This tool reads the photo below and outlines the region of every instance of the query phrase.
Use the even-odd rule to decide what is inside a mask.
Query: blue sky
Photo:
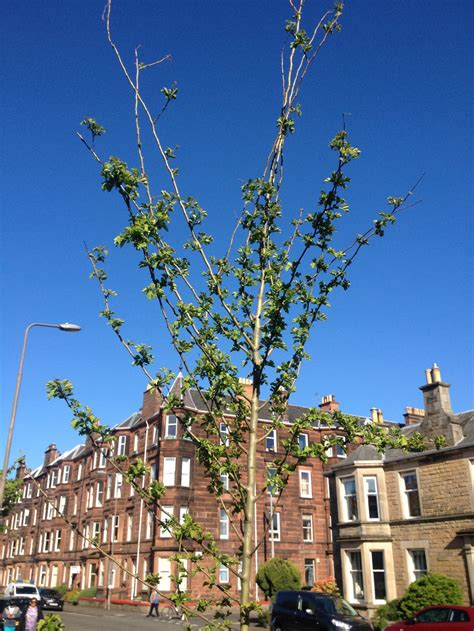
[[[472,111],[472,91],[468,77],[472,68],[473,7],[469,1],[368,0],[347,3],[342,32],[326,46],[301,95],[303,116],[288,147],[284,200],[289,210],[314,207],[323,180],[333,166],[327,146],[346,112],[352,142],[362,149],[362,158],[350,169],[353,183],[348,197],[353,210],[340,238],[366,229],[388,195],[403,194],[425,172],[416,197],[423,202],[405,212],[387,236],[364,251],[351,273],[351,291],[334,295],[328,321],[318,328],[309,347],[313,358],[303,369],[293,401],[305,405],[317,404],[323,395],[334,393],[345,411],[367,415],[371,406],[381,407],[387,418],[401,421],[405,405],[420,406],[424,369],[437,361],[452,389],[452,404],[457,411],[473,408]],[[40,463],[45,446],[54,441],[62,451],[79,441],[69,425],[70,416],[63,403],[46,401],[45,382],[55,377],[72,379],[79,399],[89,404],[106,423],[115,424],[140,407],[145,382],[97,314],[102,307],[97,289],[91,281],[83,244],[110,246],[110,285],[121,292],[115,310],[127,320],[125,335],[152,344],[159,355],[157,366],[178,366],[163,335],[159,312],[139,292],[145,281],[134,267],[133,254],[113,249],[112,240],[125,222],[119,199],[101,191],[97,169],[74,134],[83,116],[93,116],[108,129],[99,146],[104,156],[113,154],[135,163],[132,100],[105,37],[101,1],[50,1],[39,3],[5,2],[1,24],[2,80],[1,368],[0,451],[4,446],[24,328],[31,322],[78,322],[84,330],[75,336],[48,329],[33,329],[26,359],[12,457],[24,451],[31,466]],[[161,129],[167,145],[180,144],[181,186],[207,209],[218,239],[224,241],[239,207],[241,183],[260,173],[274,133],[280,98],[279,53],[285,39],[284,20],[290,16],[287,3],[279,0],[175,1],[114,0],[113,28],[116,40],[129,61],[137,44],[147,62],[171,52],[173,60],[145,76],[145,93],[160,106],[160,88],[176,80],[180,96],[163,120]],[[326,3],[307,0],[307,20],[318,17]]]

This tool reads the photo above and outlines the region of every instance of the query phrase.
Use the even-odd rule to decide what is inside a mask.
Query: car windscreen
[[[31,586],[17,586],[16,589],[16,594],[19,595],[29,595],[27,594],[37,595],[37,591],[35,587]]]
[[[317,608],[322,610],[329,614],[337,613],[337,614],[346,616],[351,617],[358,616],[357,612],[353,609],[349,603],[342,598],[330,597],[316,597],[315,601]]]

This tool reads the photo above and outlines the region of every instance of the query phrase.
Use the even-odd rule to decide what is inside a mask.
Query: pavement
[[[131,611],[108,611],[101,608],[88,606],[81,603],[78,607],[66,606],[64,611],[59,613],[65,625],[65,631],[128,631],[132,629],[139,631],[148,631],[152,629],[158,631],[177,631],[184,628],[184,623],[178,619],[168,621],[158,618],[146,616],[147,610]],[[192,628],[196,631],[202,631],[206,623],[198,618],[192,618],[190,622]],[[237,629],[239,625],[237,614],[231,614],[232,626]],[[250,626],[263,630],[255,621]]]

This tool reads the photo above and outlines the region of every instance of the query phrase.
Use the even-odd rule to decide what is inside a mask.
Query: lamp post
[[[65,323],[59,324],[37,323],[29,324],[25,330],[19,368],[17,376],[16,385],[11,415],[7,440],[5,450],[4,463],[0,479],[0,511],[3,505],[5,487],[12,439],[15,422],[18,401],[21,384],[24,359],[25,355],[29,332],[34,327],[40,327],[55,328],[67,332],[79,332],[82,328],[75,324]]]

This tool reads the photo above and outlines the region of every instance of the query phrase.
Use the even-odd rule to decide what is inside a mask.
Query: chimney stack
[[[335,395],[327,395],[322,397],[321,402],[319,406],[321,410],[329,412],[339,411],[339,404],[336,400]]]
[[[244,395],[249,399],[251,399],[252,395],[252,389],[253,383],[251,379],[245,378],[239,378],[239,383],[242,387]]]
[[[424,409],[417,408],[409,406],[406,406],[404,416],[405,421],[405,425],[415,425],[419,424],[423,421],[425,414]]]
[[[54,444],[50,444],[45,452],[44,465],[47,466],[50,464],[59,457],[60,453],[58,449],[57,448],[56,444],[52,443]]]
[[[424,404],[425,412],[427,417],[433,416],[439,414],[452,414],[452,411],[449,392],[450,384],[442,381],[440,370],[435,362],[431,369],[425,369],[427,383],[420,387],[424,397]]]
[[[26,473],[26,464],[24,458],[21,458],[18,462],[16,469],[16,479],[22,480],[25,477]]]
[[[149,419],[158,414],[160,410],[162,403],[163,399],[162,394],[159,388],[148,385],[146,390],[143,395],[142,414],[143,419]]]

